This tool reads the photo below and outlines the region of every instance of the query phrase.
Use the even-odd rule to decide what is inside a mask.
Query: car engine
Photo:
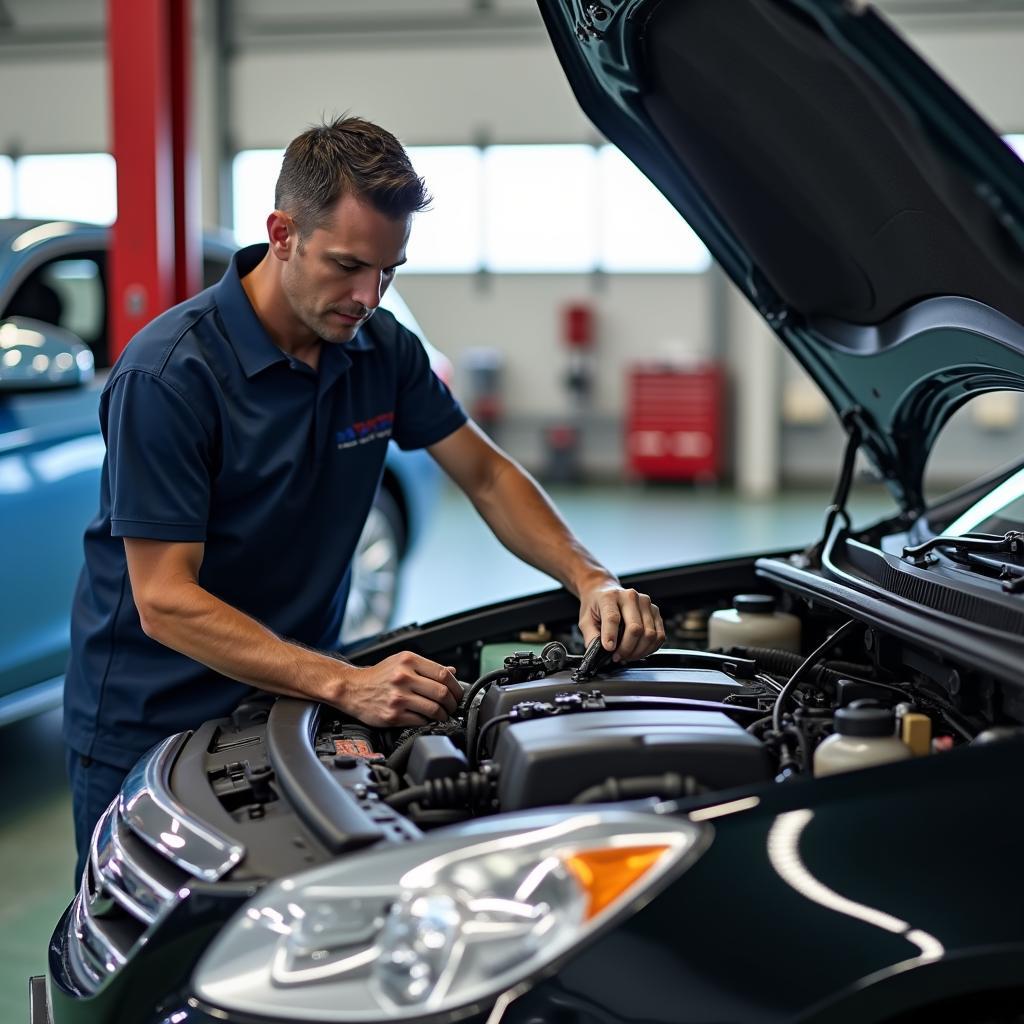
[[[879,722],[890,756],[925,756],[998,736],[999,728],[1016,726],[998,715],[991,686],[981,681],[957,693],[958,670],[922,649],[781,592],[770,594],[804,630],[799,651],[747,644],[708,648],[707,623],[716,610],[732,602],[723,595],[701,608],[669,608],[669,645],[638,663],[613,664],[598,649],[585,650],[575,623],[533,625],[510,636],[497,633],[421,653],[457,667],[465,695],[451,719],[406,729],[372,729],[329,707],[297,700],[257,698],[240,706],[231,719],[205,725],[198,737],[204,779],[249,852],[250,869],[257,875],[273,874],[381,840],[412,841],[426,830],[484,815],[542,807],[643,800],[686,801],[688,806],[709,805],[772,784],[825,773],[825,759],[815,755],[843,719]],[[179,794],[186,771],[178,766]]]

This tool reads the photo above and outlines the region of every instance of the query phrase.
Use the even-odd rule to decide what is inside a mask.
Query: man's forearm
[[[581,600],[579,626],[587,645],[599,639],[605,649],[617,661],[640,659],[655,651],[665,640],[664,624],[659,610],[648,595],[623,586],[577,539],[533,478],[506,456],[500,468],[492,474],[487,486],[478,488],[471,495],[478,510],[504,545],[521,558],[557,579]]]
[[[471,497],[475,506],[502,544],[518,557],[561,582],[569,591],[578,596],[589,587],[604,581],[617,581],[615,577],[579,542],[536,481],[513,460],[507,459],[486,487]]]
[[[336,704],[343,699],[343,669],[339,660],[282,639],[254,619],[217,598],[197,584],[182,582],[150,604],[142,614],[143,628],[150,637],[225,676],[273,693],[324,699]]]
[[[642,658],[659,647],[666,637],[660,611],[648,595],[625,587],[577,539],[536,482],[518,464],[499,449],[471,421],[429,449],[431,454],[468,496],[500,541],[515,555],[558,580],[580,599],[579,627],[587,645],[599,637],[604,647],[620,660]]]
[[[197,583],[204,551],[203,544],[128,538],[124,540],[133,597],[146,635],[227,677],[276,693],[322,700],[370,725],[385,727],[413,726],[447,718],[462,697],[452,666],[443,666],[406,650],[390,656],[373,665],[356,666],[281,638],[249,616],[212,595]]]

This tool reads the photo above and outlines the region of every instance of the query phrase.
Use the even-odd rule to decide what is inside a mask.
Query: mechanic
[[[578,542],[535,481],[475,426],[433,371],[418,339],[378,306],[404,259],[412,218],[430,199],[395,136],[360,118],[344,117],[302,133],[287,148],[267,223],[268,243],[241,249],[220,283],[157,317],[132,339],[104,385],[99,414],[106,444],[99,512],[85,532],[85,563],[74,600],[64,719],[80,875],[92,830],[137,758],[165,736],[228,714],[253,688],[323,701],[372,726],[411,726],[448,718],[462,694],[453,669],[406,651],[367,667],[352,666],[330,650],[336,648],[348,590],[349,565],[381,477],[389,438],[405,449],[425,448],[469,497],[500,541],[515,554],[553,577],[580,599],[579,622],[585,642],[597,637],[620,660],[639,658],[657,649],[666,635],[659,611],[648,596],[627,589]]]

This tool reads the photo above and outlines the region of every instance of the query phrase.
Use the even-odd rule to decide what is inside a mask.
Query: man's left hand
[[[633,589],[624,589],[615,581],[606,581],[581,590],[581,607],[579,624],[586,647],[599,634],[602,639],[602,645],[606,651],[614,651],[613,661],[638,660],[656,651],[666,640],[665,628],[658,606],[653,604],[650,597]]]

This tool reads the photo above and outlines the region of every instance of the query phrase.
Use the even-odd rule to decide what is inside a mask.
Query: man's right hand
[[[392,656],[375,665],[367,667],[347,666],[338,694],[332,702],[341,710],[364,723],[376,727],[417,726],[432,721],[446,721],[455,710],[463,694],[452,667],[442,665],[407,651]]]
[[[132,591],[144,632],[153,639],[226,676],[273,693],[325,701],[369,725],[381,727],[422,725],[435,720],[445,721],[455,710],[463,692],[452,669],[407,651],[365,668],[339,663],[337,658],[293,644],[277,636],[263,625],[206,591],[197,581],[205,550],[202,543],[168,542],[126,538],[124,542]]]

